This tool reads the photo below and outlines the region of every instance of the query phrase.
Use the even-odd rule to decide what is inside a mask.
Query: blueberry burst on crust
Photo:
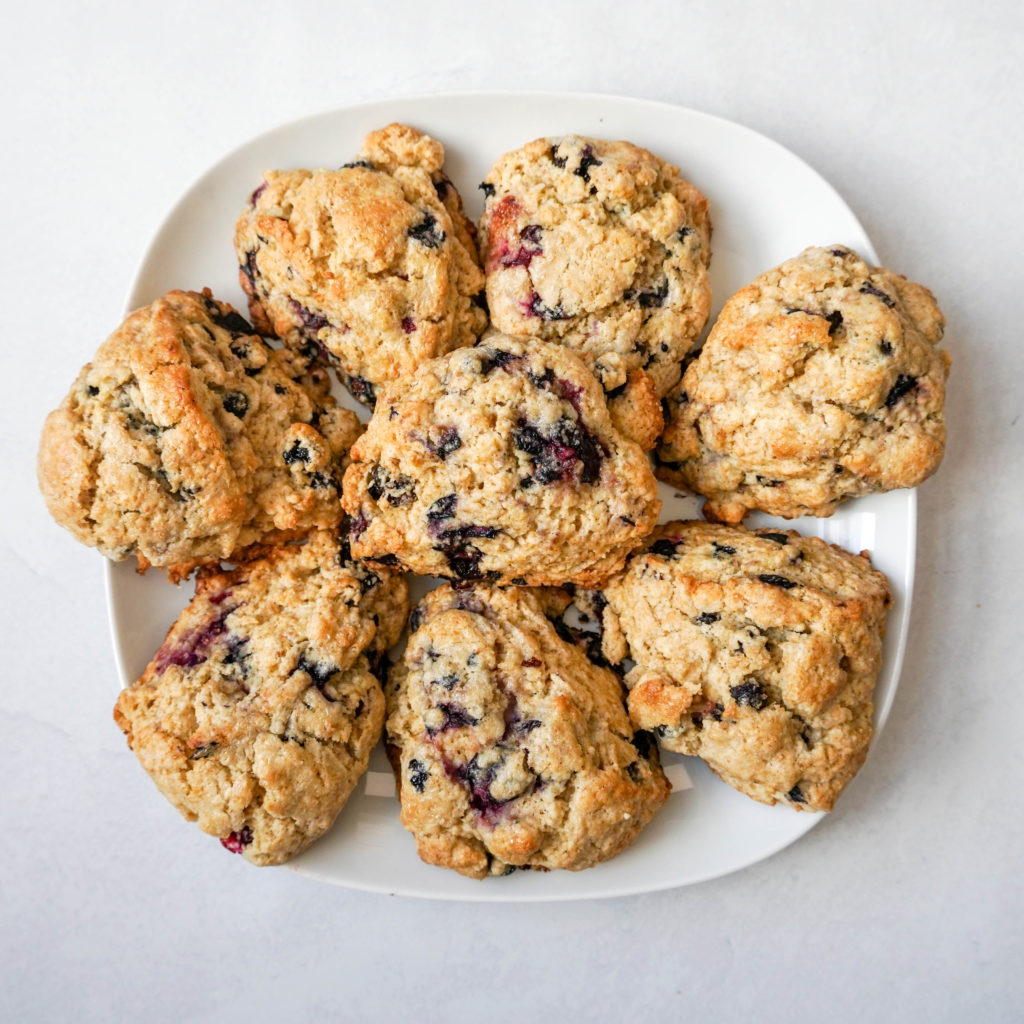
[[[384,390],[365,434],[352,449],[352,463],[344,478],[343,504],[351,519],[350,539],[354,556],[460,582],[542,585],[574,583],[595,587],[620,567],[630,550],[655,526],[660,507],[653,475],[643,450],[614,430],[600,386],[578,357],[559,345],[492,335],[472,349],[462,349],[424,365],[414,377],[405,377]]]

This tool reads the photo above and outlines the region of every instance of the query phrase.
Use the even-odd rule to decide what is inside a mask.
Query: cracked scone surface
[[[628,552],[653,528],[661,507],[647,456],[612,427],[601,386],[576,355],[558,345],[492,335],[475,348],[459,350],[423,365],[415,376],[402,379],[383,391],[366,432],[352,450],[352,462],[345,474],[343,504],[351,519],[351,546],[356,557],[399,563],[414,572],[459,580],[542,586],[570,582],[596,586],[622,565]]]
[[[351,560],[344,544],[328,531],[317,531],[303,544],[280,547],[231,571],[201,570],[195,597],[171,629],[141,678],[120,693],[113,715],[137,757],[165,797],[189,820],[255,864],[278,864],[295,855],[328,830],[366,768],[371,751],[380,738],[384,717],[384,696],[373,670],[403,629],[409,601],[404,577],[393,571],[369,569]]]
[[[235,243],[241,283],[248,297],[254,324],[296,348],[315,343],[329,353],[342,379],[357,398],[372,406],[379,386],[416,368],[422,361],[476,341],[486,325],[483,275],[476,261],[473,225],[465,217],[458,192],[443,171],[444,152],[441,143],[407,126],[393,124],[368,136],[358,159],[342,168],[267,172],[237,221]]]
[[[757,530],[700,522],[675,522],[659,526],[644,548],[604,590],[604,652],[615,663],[628,655],[637,663],[627,676],[629,711],[637,728],[654,731],[666,749],[703,758],[720,777],[742,793],[767,804],[782,801],[799,810],[828,810],[864,761],[872,735],[873,693],[880,666],[886,614],[891,601],[887,580],[862,557],[793,531]]]
[[[84,368],[62,405],[46,419],[37,463],[40,486],[52,516],[78,539],[117,561],[134,555],[141,566],[176,567],[222,559],[247,546],[340,523],[339,495],[344,456],[361,429],[356,415],[334,404],[327,370],[297,353],[273,349],[253,333],[251,326],[229,305],[214,300],[208,292],[173,291],[127,317]]]
[[[847,247],[813,248],[765,273],[728,300],[699,355],[689,365],[680,384],[666,399],[667,427],[657,452],[659,477],[706,496],[705,515],[726,522],[737,522],[752,508],[787,518],[831,515],[842,500],[860,495],[918,485],[938,467],[945,445],[944,399],[950,356],[936,347],[943,334],[944,319],[929,290],[884,268],[872,268]]]
[[[492,323],[503,332],[561,342],[585,357],[609,393],[630,389],[629,373],[642,370],[648,375],[659,399],[679,380],[681,361],[705,325],[709,310],[710,223],[706,198],[679,175],[679,169],[631,143],[568,136],[537,140],[498,159],[481,186],[486,194],[480,240]]]
[[[610,858],[628,846],[667,798],[669,789],[650,736],[634,732],[623,705],[620,680],[612,671],[595,666],[578,648],[560,639],[544,612],[558,612],[569,599],[564,593],[480,587],[457,591],[446,585],[429,593],[413,611],[414,632],[387,685],[389,751],[398,776],[402,823],[415,837],[421,859],[478,878],[516,868],[580,870]]]

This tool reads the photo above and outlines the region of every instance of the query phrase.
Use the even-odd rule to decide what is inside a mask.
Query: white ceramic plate
[[[445,142],[448,171],[462,193],[471,217],[480,214],[479,184],[498,155],[538,137],[574,133],[634,141],[675,163],[710,199],[713,223],[712,322],[725,299],[757,274],[813,244],[845,243],[876,263],[877,256],[856,217],[827,182],[784,147],[737,124],[680,107],[647,101],[591,95],[537,93],[448,95],[380,101],[329,112],[279,127],[234,151],[206,172],[175,206],[147,250],[127,299],[127,309],[145,305],[172,288],[209,288],[244,312],[232,244],[235,218],[266,168],[335,167],[352,158],[366,133],[395,120],[410,123]],[[664,759],[676,791],[631,849],[609,862],[582,872],[521,873],[480,883],[419,862],[412,838],[400,826],[393,782],[381,749],[376,750],[368,773],[329,834],[291,864],[295,871],[320,880],[373,891],[438,898],[505,901],[555,900],[617,896],[681,886],[722,875],[766,858],[807,832],[822,816],[758,804],[716,779],[700,761],[671,754]],[[855,551],[870,550],[874,565],[889,576],[895,597],[876,696],[876,726],[882,726],[894,697],[904,646],[914,568],[917,499],[909,490],[850,502],[829,520],[800,520],[795,527]],[[115,653],[124,683],[137,679],[191,592],[190,586],[174,587],[154,573],[141,578],[126,562],[108,567],[108,597]],[[700,515],[698,503],[662,486],[663,520]],[[365,412],[338,388],[338,397],[365,416]]]

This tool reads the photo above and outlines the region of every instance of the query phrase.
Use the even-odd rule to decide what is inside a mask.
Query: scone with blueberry
[[[163,795],[189,820],[256,865],[279,864],[298,853],[328,830],[356,785],[381,734],[385,704],[379,681],[385,651],[397,640],[405,622],[409,600],[403,576],[384,569],[371,571],[351,559],[343,542],[329,531],[316,531],[303,543],[279,547],[230,571],[201,569],[194,599],[182,613],[139,680],[121,692],[113,715],[132,749]]]
[[[440,142],[407,126],[393,124],[368,135],[358,159],[338,169],[269,170],[250,197],[236,224],[235,245],[241,280],[255,325],[296,348],[311,344],[325,351],[354,396],[372,406],[379,388],[428,359],[476,341],[486,325],[483,275],[476,261],[473,226],[464,215],[458,191],[443,171],[444,151]]]
[[[659,401],[679,380],[680,364],[705,325],[709,310],[710,222],[706,198],[669,163],[631,143],[571,136],[539,139],[500,158],[483,181],[485,204],[479,245],[487,279],[487,295],[492,321],[504,333],[561,342],[583,356],[610,394],[613,419],[624,433],[649,448],[661,429]]]
[[[352,449],[352,462],[345,474],[343,504],[351,519],[351,544],[355,556],[455,580],[542,586],[571,582],[594,587],[620,568],[629,552],[654,527],[661,506],[647,456],[613,427],[601,387],[577,356],[560,345],[492,335],[477,347],[461,349],[423,365],[415,376],[402,378],[383,390],[365,434]]]
[[[918,485],[937,469],[945,446],[944,400],[950,357],[939,345],[945,320],[929,290],[885,268],[870,266],[847,246],[814,247],[762,275],[728,300],[699,355],[690,363],[680,384],[666,399],[667,426],[656,453],[659,477],[706,497],[705,515],[726,522],[738,522],[752,509],[788,518],[831,515],[842,501],[858,496]]]
[[[483,587],[456,590],[447,585],[429,593],[413,611],[413,635],[388,684],[387,739],[399,782],[402,822],[415,838],[421,859],[477,879],[518,869],[584,869],[612,857],[631,844],[669,795],[669,788],[650,737],[629,725],[617,674],[592,663],[578,647],[561,639],[546,615],[558,613],[569,599],[565,593]]]
[[[140,565],[167,568],[173,576],[198,564],[225,559],[253,544],[267,543],[340,524],[340,483],[346,454],[361,429],[357,417],[333,402],[327,369],[303,354],[271,348],[234,309],[205,293],[173,291],[129,316],[84,368],[61,406],[46,418],[38,458],[39,483],[51,515],[79,540],[115,560],[135,557]]]
[[[674,522],[662,525],[603,591],[603,651],[613,663],[629,657],[636,663],[627,676],[629,710],[635,727],[654,732],[665,749],[701,757],[720,777],[741,792],[765,803],[783,802],[798,810],[828,810],[864,762],[872,736],[873,693],[881,662],[884,629],[891,596],[885,576],[872,569],[867,558],[792,531],[758,530],[701,522]]]

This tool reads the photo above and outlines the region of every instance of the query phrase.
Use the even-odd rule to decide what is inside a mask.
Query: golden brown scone
[[[284,546],[228,572],[212,569],[200,571],[196,595],[171,629],[141,678],[120,693],[113,716],[138,758],[165,797],[187,818],[231,850],[258,865],[279,864],[298,853],[328,830],[366,768],[370,753],[381,735],[385,701],[376,676],[384,652],[399,638],[409,606],[405,580],[397,571],[369,570],[350,559],[343,543],[328,531],[317,531],[303,544]]]
[[[872,735],[873,698],[890,595],[886,577],[871,568],[868,559],[792,531],[757,530],[698,522],[662,524],[605,589],[603,653],[615,663],[629,655],[637,664],[627,676],[629,711],[636,728],[654,731],[666,749],[698,756],[735,789],[767,804],[783,801],[799,810],[828,810],[864,761]]]
[[[241,283],[249,298],[250,311],[256,325],[297,348],[314,343],[328,353],[346,384],[356,397],[372,407],[378,388],[428,359],[476,341],[486,325],[483,275],[476,262],[473,227],[463,213],[460,195],[443,171],[444,150],[438,141],[405,125],[393,124],[368,136],[358,160],[337,170],[268,171],[238,219],[235,240]]]
[[[459,350],[422,366],[415,376],[400,379],[383,391],[365,435],[352,450],[353,462],[345,476],[343,504],[351,519],[351,548],[357,557],[399,564],[417,573],[459,580],[540,586],[571,582],[594,587],[620,568],[630,550],[654,527],[661,506],[647,456],[613,428],[601,387],[577,356],[562,346],[493,334],[475,348]]]
[[[479,239],[492,322],[502,332],[560,342],[583,356],[611,396],[612,413],[624,434],[646,447],[647,413],[633,434],[629,428],[644,392],[630,395],[637,373],[648,374],[655,397],[662,398],[679,380],[681,362],[706,324],[710,303],[708,276],[711,228],[706,197],[679,175],[679,169],[632,143],[569,136],[559,139],[539,139],[498,159],[482,185],[486,198]],[[632,414],[615,409],[623,402]]]
[[[345,454],[361,429],[355,414],[335,406],[326,370],[297,353],[271,349],[233,308],[212,298],[208,290],[203,293],[173,291],[129,316],[86,365],[62,405],[46,418],[38,458],[38,481],[50,512],[72,535],[116,561],[135,555],[141,568],[150,565],[185,571],[193,565],[225,559],[248,546],[340,524],[339,493]]]
[[[937,346],[943,334],[944,319],[929,290],[883,268],[872,268],[847,247],[807,248],[801,255],[763,274],[728,300],[699,355],[690,363],[680,384],[666,399],[667,427],[657,453],[659,477],[706,496],[705,515],[726,522],[739,522],[751,508],[788,518],[804,515],[827,516],[846,498],[917,485],[935,471],[942,457],[945,441],[944,395],[951,357]]]
[[[667,798],[670,787],[661,770],[653,741],[630,727],[617,675],[592,663],[581,650],[560,638],[544,613],[553,595],[521,588],[501,589],[481,587],[457,591],[446,585],[429,593],[413,612],[414,631],[404,657],[389,680],[387,733],[399,785],[403,824],[414,836],[421,859],[475,878],[508,873],[515,868],[580,870],[608,859],[628,846]]]

